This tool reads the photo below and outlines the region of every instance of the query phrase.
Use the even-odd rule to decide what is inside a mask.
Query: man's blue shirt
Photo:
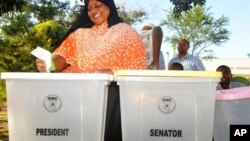
[[[186,56],[185,56],[181,59],[180,60],[178,56],[180,55],[177,55],[173,58],[170,60],[168,67],[169,66],[173,63],[179,63],[183,65],[185,71],[186,70],[190,70],[205,71],[205,68],[201,60],[197,57],[187,54]]]

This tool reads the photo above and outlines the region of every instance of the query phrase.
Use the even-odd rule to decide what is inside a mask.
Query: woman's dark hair
[[[61,45],[62,42],[73,32],[79,28],[91,28],[94,24],[94,22],[93,24],[88,16],[88,10],[87,5],[88,7],[89,0],[84,0],[84,4],[85,4],[83,8],[80,12],[80,14],[73,23],[72,25],[62,39],[62,40],[59,41],[54,49],[54,50]],[[122,21],[118,15],[118,12],[114,2],[114,0],[97,0],[109,7],[110,13],[110,14],[107,21],[108,23],[108,27],[110,27],[119,23],[122,22]]]
[[[122,22],[122,21],[118,15],[117,7],[115,5],[114,0],[97,0],[109,7],[110,13],[109,17],[108,18],[108,27],[110,27],[121,22]],[[87,13],[88,11],[87,6],[88,6],[89,0],[84,0],[85,6],[87,8],[85,8],[87,11],[84,11]]]

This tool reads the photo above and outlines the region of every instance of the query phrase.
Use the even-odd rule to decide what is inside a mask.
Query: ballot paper
[[[43,48],[39,47],[35,48],[37,49],[32,50],[31,54],[38,58],[39,59],[44,60],[46,65],[46,69],[48,73],[49,72],[55,70],[55,68],[54,64],[52,60],[52,56],[50,52],[47,50]]]

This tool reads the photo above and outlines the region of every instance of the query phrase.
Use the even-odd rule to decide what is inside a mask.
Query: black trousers
[[[105,132],[104,141],[122,141],[122,137],[121,122],[120,105],[119,87],[116,82],[111,82],[111,83],[108,90],[107,110],[106,115],[106,121]]]

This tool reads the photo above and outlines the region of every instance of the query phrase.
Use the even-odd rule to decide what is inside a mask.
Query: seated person
[[[169,70],[184,70],[184,68],[182,64],[178,63],[174,63],[170,64],[170,65],[168,69]]]
[[[145,24],[143,27],[141,32],[139,33],[143,41],[146,48],[147,56],[147,63],[148,69],[152,69],[154,70],[161,69],[165,69],[165,62],[164,60],[163,53],[160,51],[162,42],[163,34],[163,32],[160,26],[156,26],[152,24]]]

